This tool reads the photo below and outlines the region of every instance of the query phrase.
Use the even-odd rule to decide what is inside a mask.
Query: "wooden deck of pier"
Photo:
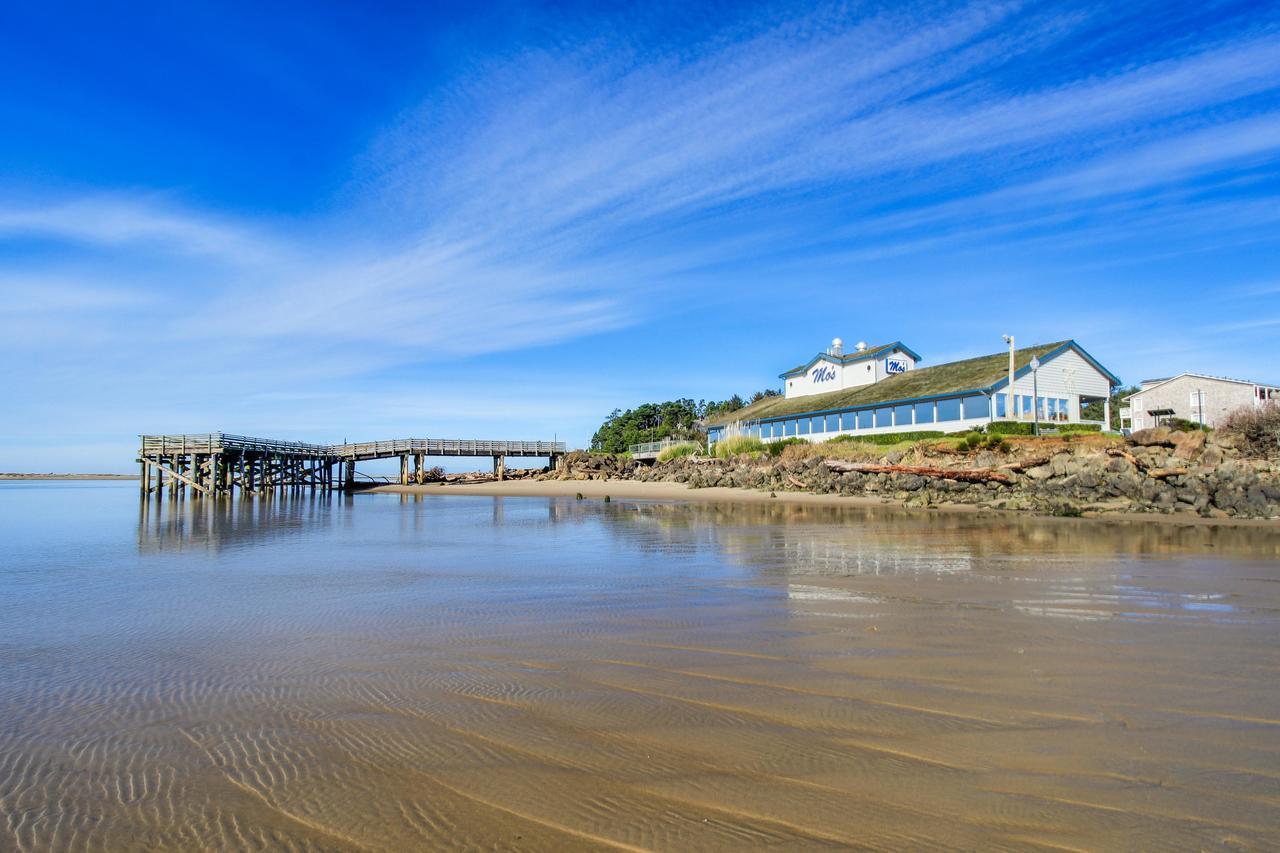
[[[492,457],[496,478],[503,479],[506,457],[547,457],[554,468],[566,451],[564,442],[472,440],[414,439],[322,445],[219,433],[186,435],[142,435],[138,457],[141,468],[141,496],[162,495],[167,484],[171,498],[185,495],[222,496],[271,493],[277,490],[326,490],[355,487],[356,462],[399,457],[401,484],[423,483],[425,457]]]

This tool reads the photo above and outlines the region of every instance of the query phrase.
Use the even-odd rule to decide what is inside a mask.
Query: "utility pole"
[[[1040,436],[1040,426],[1039,419],[1040,409],[1039,405],[1037,373],[1040,363],[1039,358],[1033,355],[1029,365],[1032,371],[1033,385],[1033,400],[1034,434]]]
[[[1011,420],[1016,420],[1015,411],[1015,395],[1014,391],[1015,371],[1015,340],[1014,336],[1008,335],[1002,335],[1003,339],[1009,346],[1009,358],[1007,400],[1007,409],[1006,416]]]

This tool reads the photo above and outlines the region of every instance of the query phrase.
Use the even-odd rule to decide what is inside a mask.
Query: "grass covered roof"
[[[710,425],[781,417],[800,413],[844,409],[989,388],[1008,376],[1008,355],[1007,351],[930,367],[919,368],[891,376],[873,384],[820,394],[788,399],[784,397],[765,398],[744,408],[709,420]],[[1033,356],[1041,357],[1070,343],[1070,340],[1019,348],[1015,354],[1015,365],[1019,371],[1028,364]]]

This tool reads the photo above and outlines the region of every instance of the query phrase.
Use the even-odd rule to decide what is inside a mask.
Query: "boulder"
[[[1135,431],[1130,438],[1131,443],[1137,446],[1146,447],[1156,446],[1173,447],[1175,443],[1172,437],[1175,431],[1165,426],[1159,426]]]
[[[1201,430],[1186,432],[1174,432],[1171,437],[1175,444],[1174,456],[1179,459],[1192,459],[1205,447],[1207,436],[1205,432]]]
[[[1200,465],[1212,468],[1221,464],[1224,460],[1224,453],[1219,445],[1211,443],[1204,450],[1200,457]]]

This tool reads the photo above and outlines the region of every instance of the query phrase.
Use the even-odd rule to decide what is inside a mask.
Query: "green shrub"
[[[1208,431],[1209,428],[1195,421],[1181,418],[1169,418],[1161,424],[1174,430],[1185,432],[1191,432],[1203,430]]]
[[[792,437],[781,440],[769,442],[765,444],[765,448],[771,457],[777,457],[784,451],[786,447],[798,444],[807,444],[806,440],[800,438]]]
[[[758,438],[751,436],[739,435],[720,440],[713,445],[713,451],[716,458],[727,459],[743,453],[760,452],[767,450],[765,444]]]
[[[1030,435],[1034,434],[1034,424],[1026,422],[1004,421],[995,421],[987,425],[987,432],[992,434],[1009,435]]]
[[[998,434],[992,434],[973,446],[996,452],[1006,453],[1011,449],[1008,441],[1002,436]]]
[[[959,449],[970,450],[980,447],[986,438],[980,433],[975,431],[967,434],[962,437],[958,444]]]
[[[915,431],[913,432],[905,432],[859,435],[848,434],[836,437],[833,441],[842,440],[868,442],[880,445],[889,445],[942,437],[945,433],[938,431]]]
[[[664,462],[698,453],[701,448],[697,443],[687,442],[670,446],[662,450],[657,457],[657,461]]]
[[[1060,434],[1069,433],[1100,432],[1101,428],[1101,424],[1077,423],[1062,423],[1051,426]]]

